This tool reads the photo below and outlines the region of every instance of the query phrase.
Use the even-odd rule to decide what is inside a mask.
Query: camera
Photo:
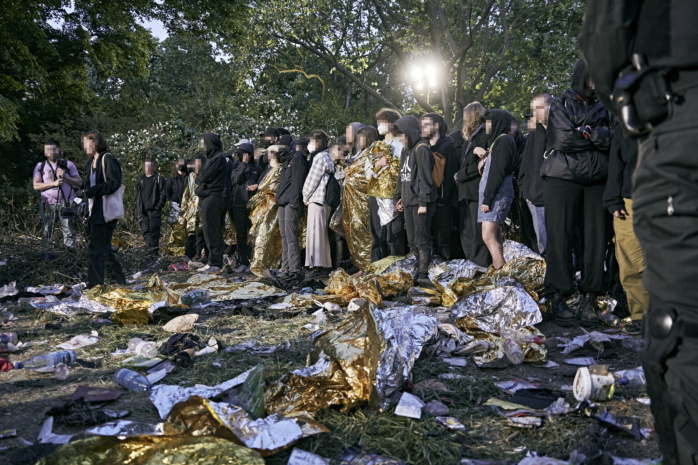
[[[56,163],[58,167],[66,171],[69,169],[67,160],[64,158],[59,158]]]

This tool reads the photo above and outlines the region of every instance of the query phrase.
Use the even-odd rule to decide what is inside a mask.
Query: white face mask
[[[379,123],[377,128],[378,132],[380,135],[384,135],[388,134],[389,130],[389,125],[386,123]]]
[[[314,153],[316,150],[316,146],[314,142],[310,142],[308,145],[308,149],[309,153]]]

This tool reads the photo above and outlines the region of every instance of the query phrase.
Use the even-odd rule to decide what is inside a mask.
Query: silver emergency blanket
[[[453,305],[453,313],[456,319],[464,317],[471,317],[475,319],[482,330],[492,333],[498,333],[502,328],[518,329],[528,326],[532,326],[542,321],[542,314],[535,300],[526,291],[520,283],[513,278],[505,277],[497,280],[495,288],[467,296]]]
[[[381,226],[385,226],[397,217],[398,213],[395,209],[394,204],[392,199],[375,198],[377,202],[378,208],[378,214]]]
[[[198,385],[191,387],[185,387],[173,385],[157,385],[153,387],[150,393],[150,399],[158,411],[160,418],[165,419],[176,404],[185,401],[194,396],[198,396],[205,399],[213,398],[235,387],[243,384],[254,368],[253,368],[232,379],[213,387]]]
[[[415,362],[419,357],[425,345],[435,339],[438,335],[439,321],[435,318],[419,312],[415,307],[395,307],[383,310],[374,309],[373,313],[380,332],[384,340],[384,348],[380,356],[380,360],[376,375],[375,386],[380,400],[379,405],[383,409],[389,402],[389,397],[402,387],[410,374]]]

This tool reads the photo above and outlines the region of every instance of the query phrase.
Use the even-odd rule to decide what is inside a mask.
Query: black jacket
[[[85,166],[86,177],[83,185],[85,190],[85,195],[88,199],[93,198],[94,202],[90,218],[90,222],[96,224],[105,224],[103,213],[102,196],[112,194],[118,190],[122,183],[122,175],[120,166],[118,162],[111,153],[107,151],[97,156],[97,161],[95,181],[93,186],[90,181],[90,173],[92,169],[92,160],[89,160]],[[115,228],[117,220],[107,223]],[[104,173],[102,169],[102,162],[104,158]]]
[[[160,210],[163,208],[167,199],[165,194],[166,182],[164,178],[156,172],[152,176],[152,187],[147,191],[143,189],[144,186],[145,174],[139,176],[136,185],[136,199],[137,211],[141,213],[146,213],[147,211]]]
[[[501,110],[491,110],[485,118],[491,120],[491,129],[488,135],[489,139],[490,152],[488,156],[491,157],[488,177],[483,194],[482,204],[492,206],[492,202],[505,178],[513,174],[518,165],[519,154],[517,145],[514,138],[510,133],[513,119],[508,112]]]
[[[540,174],[540,170],[544,160],[545,153],[549,146],[547,139],[545,127],[538,123],[535,130],[530,133],[527,138],[526,143],[521,159],[518,178],[518,183],[521,197],[526,200],[537,206],[543,206],[543,191],[544,181]]]
[[[460,168],[456,175],[456,179],[458,183],[458,197],[459,201],[467,200],[470,201],[478,201],[479,197],[479,185],[481,176],[478,169],[478,165],[480,158],[474,154],[475,147],[481,147],[486,150],[489,146],[489,139],[486,133],[484,123],[471,135],[469,140],[464,144],[460,163]]]
[[[632,198],[632,176],[637,163],[638,153],[638,145],[637,140],[626,138],[623,133],[620,125],[615,128],[609,156],[609,171],[603,197],[603,205],[611,214],[625,208],[624,198]]]
[[[562,96],[553,100],[551,105],[547,130],[547,137],[554,150],[541,167],[541,176],[563,179],[583,184],[604,179],[608,171],[608,153],[611,143],[612,129],[615,122],[610,114],[599,100],[592,96],[587,84],[588,75],[583,60],[579,60],[573,69],[572,88],[565,91]],[[590,138],[585,138],[580,128],[588,125],[593,129]]]
[[[425,207],[437,200],[437,195],[433,180],[432,173],[434,166],[434,157],[428,143],[422,139],[419,119],[409,115],[397,120],[395,124],[406,135],[407,145],[401,154],[401,164],[394,199],[394,203],[401,199],[404,206],[414,206]]]
[[[206,149],[206,153],[207,161],[197,176],[198,186],[195,191],[200,200],[210,196],[215,196],[222,197],[226,182],[226,158],[222,151],[222,145],[219,136],[214,133],[204,133],[203,137]]]
[[[231,177],[232,183],[232,206],[246,208],[248,201],[255,193],[247,190],[247,187],[258,183],[261,172],[261,168],[256,163],[244,163],[241,161],[235,161]]]
[[[232,177],[233,169],[236,163],[232,155],[226,153],[224,155],[226,162],[225,169],[226,173],[225,184],[222,195],[224,199],[229,199],[232,195]]]
[[[171,177],[167,180],[165,189],[165,193],[168,200],[176,203],[181,204],[182,199],[186,184],[187,175],[179,175]]]
[[[282,206],[290,206],[293,208],[299,208],[303,206],[303,201],[302,190],[309,170],[307,161],[303,154],[290,148],[279,155],[282,168],[278,187],[275,200],[277,205]]]
[[[437,152],[444,156],[446,161],[443,180],[441,185],[437,190],[439,205],[450,205],[455,206],[457,203],[457,193],[454,175],[458,171],[459,163],[458,156],[454,142],[449,136],[442,135],[434,146],[431,147],[432,152]]]

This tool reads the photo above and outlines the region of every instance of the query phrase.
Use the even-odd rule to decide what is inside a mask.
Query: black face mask
[[[263,146],[263,148],[267,149],[269,147],[272,145],[273,145],[272,142],[266,139],[264,139]]]

